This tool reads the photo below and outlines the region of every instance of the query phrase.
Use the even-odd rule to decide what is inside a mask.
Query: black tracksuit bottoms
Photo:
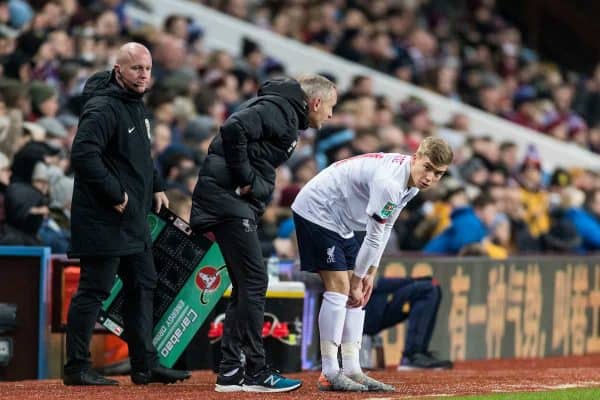
[[[262,330],[264,319],[265,296],[268,284],[268,278],[255,222],[248,219],[229,219],[212,228],[214,235],[223,255],[232,284],[232,295],[227,309],[221,346],[222,358],[219,369],[221,374],[242,366],[241,354],[242,350],[246,358],[245,374],[252,375],[261,371],[265,366],[265,355],[262,337]]]
[[[117,273],[123,282],[124,306],[124,339],[128,343],[132,372],[146,371],[158,365],[158,357],[152,342],[153,318],[153,300],[157,282],[157,277],[151,249],[136,254],[116,257],[82,257],[80,279],[77,291],[73,297],[69,308],[66,332],[67,363],[64,368],[64,374],[71,374],[91,368],[89,348],[92,334],[103,301],[109,297]]]

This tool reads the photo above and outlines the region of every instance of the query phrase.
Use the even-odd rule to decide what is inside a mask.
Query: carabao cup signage
[[[187,346],[230,284],[229,279],[219,247],[215,243],[207,253],[194,273],[180,291],[170,307],[155,327],[154,332],[153,343],[159,354],[162,365],[169,366],[173,365]]]
[[[218,245],[207,237],[194,235],[186,223],[168,210],[162,210],[160,215],[151,214],[147,217],[153,244],[153,251],[158,280],[154,301],[154,320],[158,321],[153,328],[153,343],[158,352],[160,363],[167,367],[173,366],[231,283]],[[124,324],[122,282],[117,279],[108,298],[104,303],[98,321],[109,330],[120,337],[124,332]]]

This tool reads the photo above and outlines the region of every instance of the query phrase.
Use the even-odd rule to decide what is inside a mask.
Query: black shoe
[[[225,373],[226,374],[220,373],[218,375],[215,387],[215,392],[237,392],[243,390],[244,376],[244,369],[240,367],[237,368]]]
[[[191,373],[188,371],[175,370],[161,366],[158,366],[148,371],[140,372],[132,372],[131,377],[133,383],[139,385],[143,385],[151,383],[158,383],[169,384],[188,379],[191,377]]]
[[[452,361],[448,360],[443,360],[438,357],[437,352],[427,351],[423,353],[426,354],[432,361],[437,362],[435,363],[441,367],[438,368],[443,369],[452,369],[454,365]]]
[[[453,368],[453,363],[448,360],[442,360],[438,359],[432,354],[428,352],[422,353],[415,353],[411,355],[403,357],[400,364],[397,369],[399,371],[407,370],[424,369],[449,369]]]
[[[63,380],[64,385],[73,386],[90,386],[94,385],[101,386],[115,386],[119,385],[118,381],[106,378],[93,370],[87,370],[64,375]]]

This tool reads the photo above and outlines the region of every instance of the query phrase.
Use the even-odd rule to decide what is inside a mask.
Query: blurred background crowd
[[[203,28],[184,15],[172,14],[158,27],[136,25],[126,16],[124,0],[0,0],[0,244],[49,245],[55,253],[65,253],[70,239],[69,221],[73,182],[68,153],[77,127],[83,84],[93,72],[113,68],[117,48],[131,40],[146,44],[153,54],[153,87],[145,97],[152,116],[153,150],[156,165],[167,184],[172,210],[188,220],[192,193],[204,154],[223,121],[244,101],[252,97],[265,79],[286,75],[285,66],[251,39],[244,39],[237,54],[205,47]],[[382,151],[412,154],[425,136],[438,135],[446,139],[456,151],[455,162],[439,187],[411,202],[397,223],[388,250],[443,254],[486,255],[500,259],[514,254],[548,252],[588,252],[600,249],[600,171],[578,169],[546,171],[534,144],[521,152],[513,141],[498,143],[489,136],[472,134],[468,116],[457,113],[443,125],[434,125],[425,102],[415,96],[396,103],[374,92],[370,76],[355,76],[350,86],[341,88],[333,119],[319,131],[301,131],[300,142],[291,160],[278,171],[275,194],[259,225],[265,257],[295,258],[296,250],[289,206],[304,183],[334,161],[365,153]],[[444,9],[444,1],[391,1],[230,0],[201,2],[253,24],[322,49],[563,140],[600,153],[600,65],[588,76],[567,71],[555,62],[542,61],[536,52],[523,45],[520,32],[497,13],[493,0],[463,1],[463,7]],[[320,71],[335,82],[335,71]]]

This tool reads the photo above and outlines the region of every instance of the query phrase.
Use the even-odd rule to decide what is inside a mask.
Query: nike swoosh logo
[[[132,133],[135,129],[135,127],[130,128],[128,129],[128,133]]]

